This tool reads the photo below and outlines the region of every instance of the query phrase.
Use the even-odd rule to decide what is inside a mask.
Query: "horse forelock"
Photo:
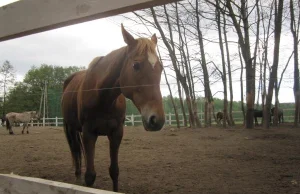
[[[140,39],[135,39],[137,40],[137,44],[134,51],[135,55],[139,56],[146,55],[147,55],[148,60],[149,62],[152,66],[152,68],[154,68],[156,63],[158,59],[158,57],[156,51],[156,45],[150,40],[146,38],[138,38]]]

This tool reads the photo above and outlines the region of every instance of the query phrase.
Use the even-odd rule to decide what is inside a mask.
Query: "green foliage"
[[[48,93],[48,107],[49,117],[60,116],[60,102],[64,80],[73,73],[85,69],[82,67],[78,67],[74,66],[63,68],[65,67],[55,66],[43,64],[39,67],[33,66],[26,74],[23,82],[15,84],[15,88],[11,89],[7,97],[7,103],[6,113],[14,111],[19,112],[33,110],[39,111],[40,104],[42,93],[45,86],[45,82],[47,83]]]

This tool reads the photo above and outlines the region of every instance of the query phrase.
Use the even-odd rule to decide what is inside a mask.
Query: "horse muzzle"
[[[160,117],[154,114],[153,114],[149,116],[143,116],[142,118],[144,127],[146,131],[157,131],[161,130],[164,125],[165,121],[164,115],[163,117]]]

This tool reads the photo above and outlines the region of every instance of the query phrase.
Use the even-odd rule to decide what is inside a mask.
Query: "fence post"
[[[31,119],[31,127],[33,127],[33,119]]]
[[[134,126],[134,115],[132,113],[131,118],[132,126]]]
[[[45,127],[45,117],[43,117],[43,127]]]
[[[171,113],[169,113],[169,125],[173,124],[172,123]]]
[[[57,128],[58,124],[58,119],[56,115],[55,120],[55,125]]]

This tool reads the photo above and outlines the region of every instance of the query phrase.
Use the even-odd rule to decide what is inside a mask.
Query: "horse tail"
[[[82,155],[84,156],[86,162],[86,157],[84,147],[82,140],[82,136],[80,132],[75,129],[71,129],[67,124],[65,121],[63,121],[64,131],[71,153],[73,164],[73,165],[79,166],[81,167]]]
[[[8,118],[6,117],[5,116],[6,125],[6,129],[9,130],[11,129],[11,124]]]

